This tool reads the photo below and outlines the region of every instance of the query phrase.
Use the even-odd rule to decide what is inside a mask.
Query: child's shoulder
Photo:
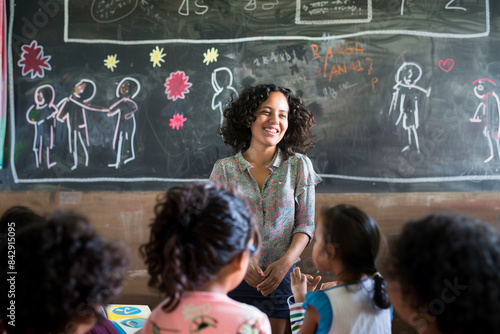
[[[172,312],[166,312],[162,308],[168,300],[161,303],[152,313],[149,319],[145,333],[155,333],[154,329],[169,328],[183,332],[188,329],[201,317],[207,321],[210,320],[217,323],[217,333],[224,332],[239,332],[238,328],[242,327],[260,328],[259,333],[271,333],[269,321],[265,314],[253,306],[237,302],[223,294],[204,292],[185,292],[178,306]],[[208,329],[207,333],[215,333]]]

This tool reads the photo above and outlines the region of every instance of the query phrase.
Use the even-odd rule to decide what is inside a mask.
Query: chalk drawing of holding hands
[[[118,168],[121,162],[125,164],[135,159],[134,140],[136,128],[135,113],[138,109],[137,103],[133,100],[136,97],[140,90],[140,84],[138,80],[130,77],[126,77],[117,85],[116,96],[119,100],[111,106],[110,105],[108,116],[117,116],[117,121],[113,139],[113,149],[116,153],[116,161],[112,164],[108,164],[108,167]]]
[[[78,165],[78,146],[83,151],[85,160],[84,164],[87,167],[89,163],[89,154],[87,149],[90,145],[89,138],[89,126],[87,120],[87,111],[108,112],[108,109],[95,108],[90,105],[90,102],[96,94],[96,85],[92,80],[86,79],[82,79],[76,84],[72,93],[70,96],[60,101],[57,106],[59,110],[57,119],[66,123],[68,131],[68,138],[69,152],[73,154],[73,163],[72,170],[76,169]]]

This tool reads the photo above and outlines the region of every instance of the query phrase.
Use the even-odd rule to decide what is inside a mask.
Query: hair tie
[[[374,279],[375,277],[379,277],[383,279],[383,277],[378,271],[376,272],[370,276],[372,277],[370,278]]]

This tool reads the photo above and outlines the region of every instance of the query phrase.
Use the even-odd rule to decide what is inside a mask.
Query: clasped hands
[[[284,277],[290,268],[290,265],[283,258],[270,264],[264,272],[255,261],[250,261],[248,269],[246,275],[244,279],[246,283],[255,288],[260,292],[261,292],[263,296],[267,296],[273,292],[280,284],[283,280]]]

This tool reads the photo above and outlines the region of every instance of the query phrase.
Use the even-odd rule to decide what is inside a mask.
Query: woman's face
[[[283,138],[288,128],[289,105],[286,98],[282,92],[271,92],[269,96],[256,110],[256,119],[250,126],[252,136],[250,146],[255,145],[267,147],[273,146],[275,147]]]

